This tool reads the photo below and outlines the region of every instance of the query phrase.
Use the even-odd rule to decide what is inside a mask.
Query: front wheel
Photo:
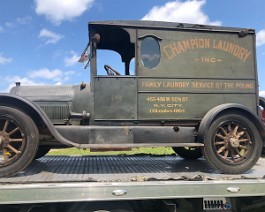
[[[248,119],[239,114],[225,114],[225,115],[217,117],[212,123],[206,133],[204,143],[203,154],[206,160],[214,167],[225,173],[236,174],[242,173],[248,170],[254,166],[258,160],[261,154],[262,148],[262,140],[260,135],[258,131],[252,122]]]
[[[13,108],[8,107],[0,106],[0,177],[14,174],[22,170],[28,166],[34,158],[36,154],[38,148],[39,140],[39,134],[35,124],[29,116],[18,110]]]

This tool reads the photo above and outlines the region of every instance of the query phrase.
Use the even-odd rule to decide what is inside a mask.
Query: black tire
[[[1,142],[0,147],[0,177],[12,175],[24,169],[31,163],[35,156],[38,148],[39,142],[39,135],[38,130],[35,124],[29,116],[22,112],[16,109],[8,107],[0,106],[0,138]]]
[[[172,148],[177,155],[182,158],[191,160],[195,160],[202,157],[203,156],[202,151],[200,147],[172,147]]]
[[[255,165],[259,158],[261,154],[262,148],[262,140],[260,135],[258,131],[252,122],[248,119],[239,114],[225,114],[222,116],[220,116],[215,119],[210,126],[209,130],[206,132],[204,142],[203,154],[206,160],[215,168],[225,173],[232,174],[239,174],[244,172],[250,169]]]
[[[263,147],[262,152],[262,156],[264,156],[265,158],[265,147]]]
[[[51,148],[49,147],[43,146],[39,146],[39,149],[38,149],[36,154],[34,158],[34,159],[38,159],[44,156],[49,152]]]

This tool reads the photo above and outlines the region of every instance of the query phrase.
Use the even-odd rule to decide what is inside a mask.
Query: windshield
[[[89,51],[90,47],[89,49],[90,45],[90,42],[88,42],[84,50],[81,55],[79,60],[78,61],[78,62],[83,63],[84,63],[84,68],[86,69],[89,64],[91,58],[90,55]]]
[[[90,41],[89,41],[81,55],[81,56],[78,62],[84,63],[84,68],[87,68],[91,59],[95,54],[95,53],[93,50],[91,55],[89,51],[90,49]],[[101,42],[100,41],[100,36],[97,32],[91,39],[94,51],[95,50],[96,50],[97,43]]]

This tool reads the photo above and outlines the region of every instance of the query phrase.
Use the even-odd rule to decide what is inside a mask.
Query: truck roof
[[[211,25],[191,24],[187,23],[171,22],[158,21],[142,20],[111,20],[107,21],[96,21],[88,22],[89,26],[97,25],[116,26],[124,27],[137,28],[150,28],[155,29],[153,28],[166,29],[182,29],[191,30],[214,31],[235,32],[240,32],[242,31],[250,33],[255,33],[255,29],[245,28],[232,27],[218,26]]]

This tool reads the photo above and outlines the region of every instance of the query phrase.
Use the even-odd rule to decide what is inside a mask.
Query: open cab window
[[[92,52],[96,52],[94,59],[94,66],[93,63],[91,69],[95,69],[95,76],[104,75],[120,75],[124,76],[129,75],[135,75],[135,65],[133,64],[135,56],[135,33],[135,29],[128,29],[118,26],[106,26],[96,25],[91,28],[90,34],[90,38],[94,38],[92,37],[96,34],[100,35],[100,40],[95,44],[97,45],[92,45]]]

